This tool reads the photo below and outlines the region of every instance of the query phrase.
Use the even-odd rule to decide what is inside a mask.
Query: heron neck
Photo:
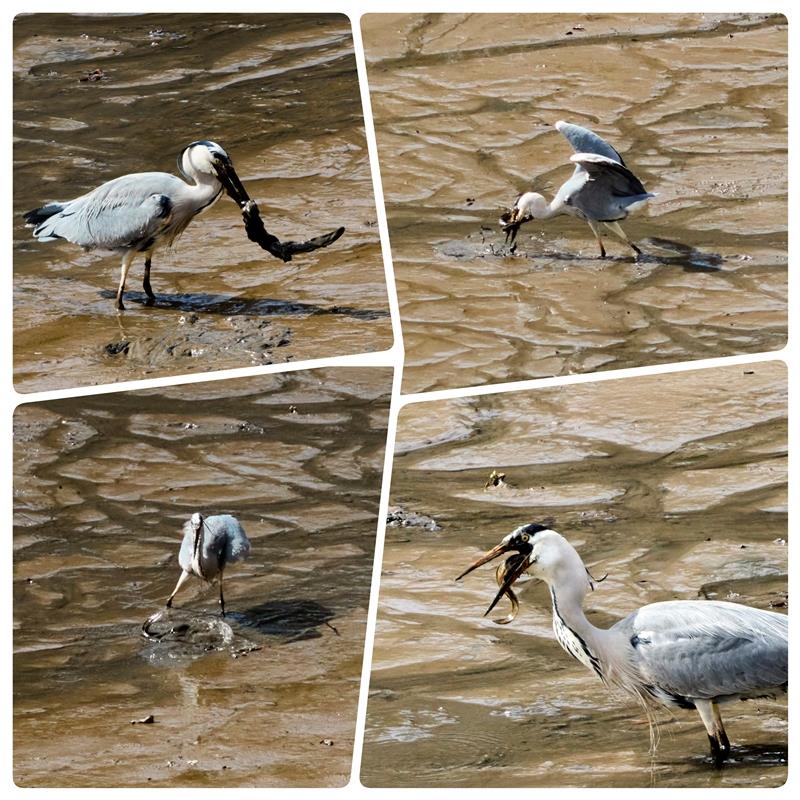
[[[603,630],[594,626],[585,616],[582,605],[585,594],[584,590],[568,584],[558,585],[550,583],[553,617],[553,626],[556,637],[564,650],[602,677],[601,669],[603,648]]]
[[[530,215],[533,219],[542,220],[548,219],[563,212],[563,204],[557,196],[549,203],[546,200],[542,195],[534,195],[531,199],[527,201]]]
[[[557,196],[548,204],[543,205],[541,216],[538,217],[541,219],[549,219],[564,212],[563,205],[559,200]]]
[[[218,197],[222,189],[222,184],[216,176],[205,173],[197,172],[193,172],[186,176],[188,181],[187,187],[192,197],[192,201],[202,208],[209,204]]]

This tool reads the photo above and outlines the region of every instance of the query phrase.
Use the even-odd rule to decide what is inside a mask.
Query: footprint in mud
[[[209,320],[190,313],[179,320],[180,327],[160,337],[145,336],[138,338],[125,338],[107,343],[102,350],[107,358],[125,358],[136,363],[152,367],[173,362],[177,359],[190,359],[202,356],[245,353],[253,365],[273,364],[277,359],[275,352],[278,348],[284,348],[292,342],[293,334],[292,329],[264,319],[245,317],[232,317],[221,321],[216,318]]]

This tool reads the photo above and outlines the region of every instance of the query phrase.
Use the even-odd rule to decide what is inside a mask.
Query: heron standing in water
[[[179,553],[179,562],[182,572],[172,593],[166,601],[166,607],[170,609],[173,600],[184,583],[193,575],[209,583],[218,580],[220,610],[224,618],[225,612],[223,589],[223,572],[227,564],[246,559],[250,551],[250,542],[243,528],[236,518],[230,515],[221,515],[205,517],[195,512],[183,528],[184,536]]]
[[[729,701],[778,696],[788,690],[788,619],[785,615],[722,601],[665,601],[644,606],[607,629],[597,628],[587,620],[582,607],[585,596],[595,583],[577,552],[562,535],[544,525],[532,524],[520,526],[458,576],[457,581],[480,566],[506,553],[511,553],[507,569],[497,571],[500,588],[486,614],[525,572],[544,581],[550,589],[555,635],[562,648],[596,674],[606,685],[623,690],[646,706],[656,703],[673,708],[696,709],[707,731],[714,765],[720,766],[731,751],[718,706]]]
[[[70,201],[50,203],[23,215],[27,224],[34,226],[33,235],[41,242],[63,239],[89,250],[97,249],[115,252],[122,255],[120,282],[116,296],[116,308],[124,310],[122,298],[128,273],[135,257],[140,253],[145,257],[143,287],[147,296],[146,305],[153,305],[156,299],[150,284],[151,258],[156,249],[165,245],[171,245],[197,215],[216,202],[224,188],[240,206],[246,201],[247,195],[233,167],[231,159],[221,146],[212,141],[196,141],[184,148],[178,158],[178,167],[184,179],[168,173],[148,172],[125,175],[107,182],[90,192]]]
[[[264,228],[257,206],[243,186],[226,151],[217,143],[206,140],[193,142],[183,149],[178,158],[178,167],[184,179],[168,173],[152,172],[130,174],[108,181],[90,192],[70,201],[49,203],[24,215],[25,223],[34,227],[33,234],[41,242],[63,239],[89,250],[96,249],[115,252],[122,255],[120,282],[116,295],[116,308],[124,311],[123,294],[128,273],[135,257],[140,253],[145,257],[143,286],[147,299],[144,305],[153,306],[156,298],[150,283],[151,260],[156,248],[173,243],[195,217],[218,200],[224,189],[242,210],[249,238],[276,257],[286,262],[296,253],[310,252],[335,242],[344,232],[344,227],[304,242],[282,242]]]
[[[628,169],[618,152],[590,129],[560,121],[554,126],[568,141],[576,153],[569,159],[576,164],[572,177],[562,185],[549,204],[541,194],[530,192],[520,194],[512,208],[501,217],[500,222],[513,251],[517,234],[522,224],[535,219],[547,219],[562,214],[568,214],[584,220],[588,223],[600,247],[600,258],[605,258],[606,253],[601,236],[601,224],[640,255],[641,249],[629,239],[618,223],[656,195],[646,191],[640,180]]]

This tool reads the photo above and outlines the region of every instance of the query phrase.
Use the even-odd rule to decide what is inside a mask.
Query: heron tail
[[[56,214],[60,213],[63,209],[65,205],[58,203],[50,203],[46,205],[28,212],[22,215],[27,225],[39,225]]]
[[[33,236],[40,241],[45,242],[65,238],[57,233],[55,229],[58,220],[53,220],[64,210],[65,205],[58,203],[50,203],[40,208],[36,209],[24,214],[24,219],[27,225],[34,226]]]

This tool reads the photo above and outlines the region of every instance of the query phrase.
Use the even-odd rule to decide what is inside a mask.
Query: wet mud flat
[[[413,392],[779,349],[787,339],[787,25],[784,17],[763,15],[645,14],[371,15],[361,21],[406,353],[404,391]],[[572,173],[570,146],[553,125],[561,119],[589,127],[612,144],[655,198],[622,225],[645,254],[634,262],[627,247],[609,239],[603,261],[588,225],[568,216],[523,225],[514,254],[506,246],[497,220],[520,192],[533,190],[550,199]]]
[[[509,625],[494,624],[511,610],[506,598],[485,618],[483,614],[497,591],[494,566],[483,567],[456,584],[455,576],[520,524],[537,521],[552,525],[574,545],[595,577],[608,576],[586,600],[587,616],[597,626],[608,627],[642,605],[663,600],[705,598],[738,602],[782,613],[787,611],[787,390],[784,364],[767,363],[463,399],[410,404],[400,414],[390,502],[436,523],[438,531],[424,525],[387,526],[361,777],[367,786],[655,786],[780,786],[787,778],[787,709],[785,699],[732,703],[721,707],[734,756],[721,771],[711,768],[705,731],[695,711],[656,711],[658,746],[651,757],[647,717],[632,701],[611,696],[597,677],[563,651],[553,637],[550,598],[542,583],[529,582],[521,591],[519,616]],[[504,474],[502,481],[488,480],[493,472]]]
[[[202,15],[188,14],[87,16],[83,15],[19,15],[14,24],[14,364],[17,389],[31,391],[266,364],[386,349],[393,344],[350,22],[343,15]],[[347,232],[329,248],[295,256],[289,264],[273,258],[247,238],[239,209],[226,195],[195,219],[172,248],[155,251],[151,278],[157,301],[154,308],[144,307],[143,259],[135,261],[127,281],[126,312],[117,314],[113,300],[119,278],[120,257],[84,251],[66,242],[36,243],[21,214],[49,201],[72,199],[117,176],[144,171],[176,172],[176,157],[187,143],[204,139],[216,141],[227,150],[247,190],[258,204],[268,229],[283,239],[304,240],[344,225]]]
[[[392,371],[372,368],[323,370],[22,405],[15,414],[14,640],[14,781],[20,786],[342,786],[349,780],[373,558]],[[194,578],[179,592],[173,609],[153,626],[154,640],[141,637],[142,622],[163,606],[180,573],[177,560],[182,524],[196,511],[237,515],[252,542],[251,557],[225,570],[226,617],[219,619],[216,588]]]

